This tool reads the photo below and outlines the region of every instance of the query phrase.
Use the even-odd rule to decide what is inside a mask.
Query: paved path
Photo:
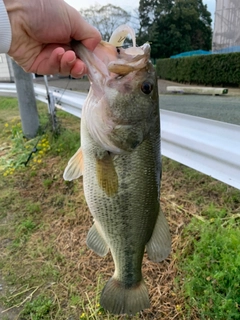
[[[162,109],[188,114],[201,117],[240,125],[240,97],[224,96],[193,95],[178,95],[160,95],[160,108]]]

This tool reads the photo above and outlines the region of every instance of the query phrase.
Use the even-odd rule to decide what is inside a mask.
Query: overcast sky
[[[80,0],[65,0],[66,2],[78,10],[82,8],[86,8],[92,5],[98,4],[103,5],[110,3],[114,5],[119,6],[124,9],[128,11],[130,11],[133,9],[138,8],[139,4],[139,0],[130,0],[132,1],[126,0],[84,0],[86,1]],[[212,19],[214,18],[215,4],[216,0],[203,0],[203,4],[207,4],[208,10],[209,11],[210,11],[212,15]]]

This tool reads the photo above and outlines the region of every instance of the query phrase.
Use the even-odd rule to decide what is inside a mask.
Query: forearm
[[[7,11],[6,10],[3,0],[0,0],[0,53],[6,53],[9,51],[11,43],[12,38],[12,34],[11,27]]]

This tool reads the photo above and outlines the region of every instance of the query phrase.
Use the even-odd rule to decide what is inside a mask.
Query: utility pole
[[[39,126],[39,119],[34,91],[33,83],[32,74],[27,73],[18,65],[12,60],[12,63],[15,80],[17,92],[18,99],[18,103],[20,114],[22,125],[23,134],[26,138],[30,139],[36,136]]]

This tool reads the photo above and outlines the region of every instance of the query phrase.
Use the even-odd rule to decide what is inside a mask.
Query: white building
[[[13,82],[14,80],[13,70],[12,67],[11,60],[9,56],[5,54],[0,54],[0,82]]]
[[[234,52],[240,51],[240,0],[216,0],[215,19],[213,36],[212,49],[214,52],[218,51],[223,53]]]

